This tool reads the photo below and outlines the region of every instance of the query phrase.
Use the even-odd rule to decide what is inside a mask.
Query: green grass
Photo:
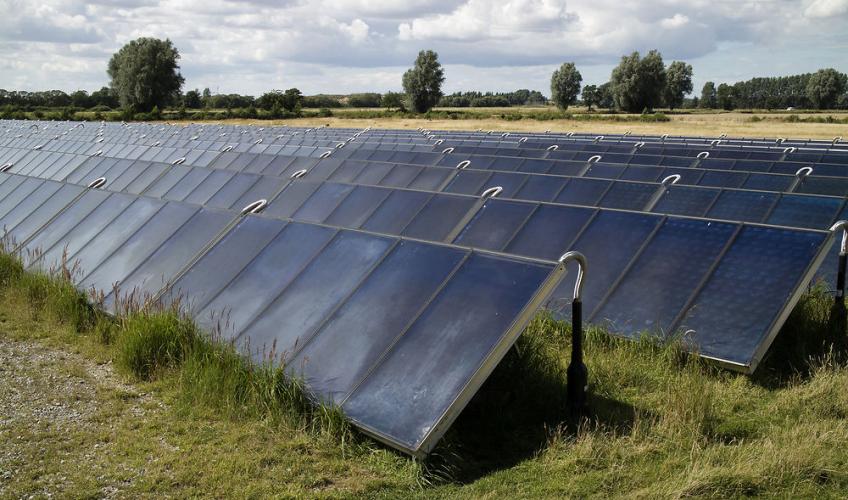
[[[288,378],[272,362],[251,363],[171,310],[132,310],[116,319],[100,314],[62,278],[25,273],[14,259],[0,257],[0,346],[31,343],[56,356],[57,362],[19,366],[31,382],[22,389],[59,403],[94,408],[64,427],[0,413],[0,439],[12,459],[0,452],[0,498],[49,493],[63,497],[99,496],[115,488],[121,496],[364,496],[400,497],[509,496],[532,497],[579,496],[707,497],[748,496],[845,497],[848,486],[848,372],[844,359],[845,330],[833,328],[832,298],[816,287],[802,299],[761,368],[753,377],[721,370],[683,352],[679,342],[625,341],[590,327],[585,344],[591,386],[590,413],[580,420],[570,415],[565,403],[565,372],[570,345],[568,325],[540,313],[469,405],[428,460],[420,464],[374,442],[352,429],[338,409],[311,404],[298,382]],[[55,380],[80,380],[80,387],[94,387],[88,392],[59,390]],[[118,383],[106,383],[95,367],[112,365]],[[4,393],[0,384],[0,412]]]

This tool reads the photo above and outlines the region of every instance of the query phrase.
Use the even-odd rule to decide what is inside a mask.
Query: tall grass
[[[659,341],[648,334],[634,341],[615,337],[598,328],[588,327],[584,345],[590,377],[589,410],[576,418],[566,405],[566,370],[571,347],[570,326],[545,312],[538,314],[449,431],[442,443],[424,463],[404,462],[422,485],[474,483],[469,494],[484,494],[500,484],[535,477],[532,488],[521,490],[529,496],[579,495],[628,492],[650,496],[734,496],[768,493],[812,494],[848,488],[848,454],[842,450],[848,439],[848,373],[845,363],[845,325],[834,321],[833,299],[822,287],[814,287],[797,305],[759,371],[753,377],[726,371],[684,351],[682,340]],[[364,460],[377,445],[354,432],[340,409],[315,402],[299,380],[288,376],[284,364],[272,356],[257,361],[242,355],[233,344],[222,341],[215,333],[202,332],[176,308],[123,306],[115,316],[105,315],[68,281],[66,272],[39,274],[26,272],[16,259],[0,253],[0,289],[4,295],[18,295],[32,315],[47,315],[107,346],[117,366],[131,378],[165,383],[175,388],[179,405],[184,411],[207,407],[236,420],[253,419],[327,439],[345,455]]]
[[[179,394],[185,406],[204,405],[221,411],[234,418],[262,418],[277,424],[340,438],[344,442],[351,442],[353,435],[340,410],[320,403],[309,395],[300,381],[287,375],[284,364],[272,356],[260,362],[256,362],[238,352],[234,345],[224,342],[214,333],[203,332],[174,305],[165,307],[160,304],[140,301],[134,305],[123,300],[116,315],[106,315],[97,304],[102,295],[87,294],[76,289],[71,281],[72,267],[63,262],[59,268],[46,272],[28,272],[16,257],[0,251],[0,288],[6,294],[17,295],[34,318],[44,315],[66,325],[79,334],[91,334],[96,341],[111,347],[116,366],[130,376],[141,381],[168,378],[180,387]]]

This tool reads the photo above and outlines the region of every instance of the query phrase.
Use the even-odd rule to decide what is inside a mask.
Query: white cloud
[[[0,0],[0,88],[37,89],[48,85],[69,90],[99,88],[107,83],[105,68],[111,54],[128,41],[141,35],[172,39],[182,54],[181,67],[189,88],[209,86],[227,92],[259,93],[267,89],[297,86],[308,93],[399,89],[401,72],[410,65],[419,49],[435,49],[447,68],[447,89],[507,90],[525,86],[547,91],[550,70],[565,61],[576,61],[587,83],[601,83],[622,54],[658,48],[667,60],[684,59],[694,64],[696,80],[757,76],[773,72],[807,71],[829,65],[848,72],[844,49],[848,41],[844,15],[848,14],[848,0],[664,0],[660,2],[621,2],[617,0],[307,0],[77,0]]]
[[[805,9],[804,14],[806,17],[813,18],[826,18],[844,15],[848,12],[848,0],[816,0]]]

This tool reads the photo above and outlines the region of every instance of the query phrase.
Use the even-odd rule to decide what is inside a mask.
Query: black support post
[[[588,382],[588,370],[583,361],[583,356],[582,343],[583,339],[582,322],[582,301],[577,299],[572,302],[572,343],[571,360],[567,372],[567,401],[569,406],[572,411],[581,411],[585,409],[586,405],[586,393]]]

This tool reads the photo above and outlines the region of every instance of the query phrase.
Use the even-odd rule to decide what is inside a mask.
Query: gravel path
[[[107,477],[97,477],[98,469],[103,470],[103,458],[109,456],[110,440],[99,437],[114,434],[117,418],[142,417],[152,408],[156,411],[157,403],[150,404],[150,396],[138,393],[138,389],[123,383],[109,364],[98,364],[82,356],[33,342],[7,339],[0,332],[0,456],[0,498],[61,497],[68,493],[68,487],[78,482],[77,476],[93,477],[97,490],[96,496],[109,497],[118,494],[131,480],[114,481]],[[134,477],[133,471],[126,471],[125,477]]]

